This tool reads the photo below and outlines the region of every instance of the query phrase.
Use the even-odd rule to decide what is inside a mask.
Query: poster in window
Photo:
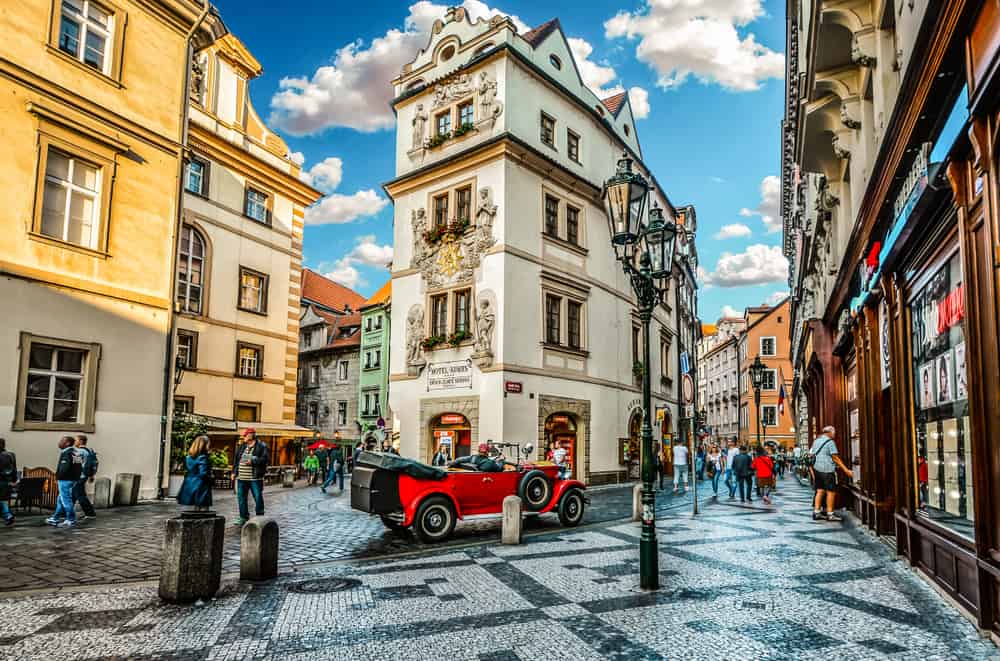
[[[935,363],[932,361],[922,365],[919,369],[921,398],[920,405],[923,410],[933,408],[936,404],[934,386]]]
[[[955,387],[954,396],[956,401],[964,400],[968,399],[966,362],[965,351],[965,344],[964,342],[954,346],[954,354],[955,360],[954,364],[955,382]]]
[[[937,358],[936,377],[937,375],[937,404],[946,404],[953,401],[953,383],[954,371],[953,356],[950,349]]]

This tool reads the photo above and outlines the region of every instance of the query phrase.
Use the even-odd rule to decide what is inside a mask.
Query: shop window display
[[[960,258],[955,253],[930,279],[924,288],[917,293],[910,307],[912,321],[915,394],[917,498],[920,512],[942,525],[966,537],[973,538],[973,508],[972,458],[967,392],[966,348],[962,322],[964,317],[964,294]]]

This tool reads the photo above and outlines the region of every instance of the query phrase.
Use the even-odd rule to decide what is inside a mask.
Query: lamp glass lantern
[[[618,259],[631,259],[641,236],[645,225],[644,211],[649,185],[643,176],[632,170],[632,159],[625,153],[618,162],[616,174],[606,182],[603,194],[612,242]]]
[[[749,369],[751,382],[754,390],[758,391],[762,388],[764,373],[766,367],[758,355],[750,366]]]
[[[655,202],[649,213],[649,223],[643,235],[644,250],[650,257],[651,276],[657,281],[661,289],[665,289],[666,281],[671,274],[674,254],[676,247],[677,227],[674,223],[665,221],[663,210]]]

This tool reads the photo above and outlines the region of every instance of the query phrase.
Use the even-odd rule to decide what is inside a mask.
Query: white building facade
[[[582,82],[558,20],[521,35],[505,16],[471,22],[462,8],[454,8],[433,29],[429,45],[394,80],[398,121],[396,177],[385,186],[395,203],[395,238],[389,402],[399,421],[401,454],[428,462],[439,447],[456,456],[470,453],[481,440],[532,442],[541,456],[552,441],[569,449],[574,476],[593,484],[626,479],[635,458],[641,418],[641,335],[631,287],[613,256],[600,191],[625,149],[646,176],[627,95],[600,100]],[[677,420],[677,352],[675,311],[663,304],[653,315],[650,365],[659,432],[671,433],[670,420]],[[651,176],[656,200],[671,220],[678,214]]]

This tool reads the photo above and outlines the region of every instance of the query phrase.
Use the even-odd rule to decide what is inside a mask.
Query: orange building
[[[773,441],[790,450],[795,444],[794,420],[789,399],[793,375],[790,360],[789,320],[790,304],[787,298],[774,307],[764,306],[747,308],[744,315],[746,327],[739,340],[740,384],[740,402],[739,437],[741,444],[755,445],[757,441],[757,408],[748,369],[758,355],[767,368],[765,372],[760,394],[760,438],[762,442]]]

